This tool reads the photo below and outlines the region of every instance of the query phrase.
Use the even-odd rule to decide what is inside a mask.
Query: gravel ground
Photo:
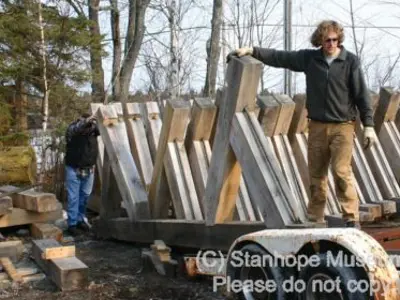
[[[161,276],[155,270],[143,269],[141,255],[141,248],[131,244],[113,241],[98,240],[89,235],[79,238],[74,241],[77,251],[76,256],[89,267],[89,287],[85,290],[70,292],[60,292],[52,282],[47,278],[37,282],[24,284],[19,286],[6,281],[0,284],[0,299],[37,300],[59,299],[78,300],[89,299],[104,300],[108,299],[173,300],[180,300],[201,299],[214,300],[225,299],[222,293],[213,293],[211,278],[203,278],[189,279],[180,273],[174,278]],[[26,253],[16,267],[37,267],[30,257],[30,236],[22,238],[26,247]]]

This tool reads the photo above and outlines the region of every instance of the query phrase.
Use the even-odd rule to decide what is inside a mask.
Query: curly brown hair
[[[333,31],[337,33],[338,35],[338,44],[339,46],[343,43],[344,39],[344,31],[343,26],[341,26],[338,22],[331,20],[325,20],[321,22],[320,22],[317,27],[316,29],[311,36],[310,40],[312,45],[315,47],[319,47],[322,45],[325,38],[329,31]]]

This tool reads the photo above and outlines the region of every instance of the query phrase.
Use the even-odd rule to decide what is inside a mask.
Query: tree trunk
[[[48,83],[47,76],[46,50],[44,32],[42,18],[42,5],[40,0],[38,2],[38,14],[40,30],[41,38],[41,49],[40,49],[42,57],[42,62],[43,84],[43,89],[44,94],[42,102],[42,127],[43,131],[47,130],[48,123],[49,93]]]
[[[16,80],[16,91],[14,99],[15,115],[15,128],[17,132],[25,131],[28,129],[27,118],[27,105],[28,103],[25,88],[21,79]]]
[[[121,88],[119,74],[121,61],[122,51],[120,35],[120,15],[118,5],[118,0],[110,0],[111,8],[111,27],[113,43],[113,56],[112,83],[113,99],[119,99],[120,97]]]
[[[222,18],[222,0],[214,0],[213,8],[212,25],[211,37],[207,63],[207,72],[205,85],[204,90],[204,97],[215,97],[216,80],[219,60],[221,47],[220,46],[220,38]]]
[[[125,55],[120,74],[120,81],[121,89],[120,100],[123,104],[127,102],[129,95],[129,88],[133,72],[134,67],[140,50],[144,35],[145,29],[144,20],[145,22],[145,13],[150,1],[148,0],[129,0],[129,15],[128,28],[126,38],[125,51]]]
[[[92,75],[92,102],[103,102],[105,99],[104,74],[102,63],[101,53],[102,49],[100,39],[99,16],[99,8],[100,0],[88,0],[88,6],[89,18],[92,22],[90,28],[92,39],[95,41],[92,45],[90,49],[90,55]]]
[[[170,67],[169,78],[171,98],[176,99],[180,96],[179,88],[179,66],[178,43],[178,37],[177,24],[176,22],[177,18],[176,13],[177,15],[177,6],[175,0],[170,0],[168,7],[169,16],[170,38]]]

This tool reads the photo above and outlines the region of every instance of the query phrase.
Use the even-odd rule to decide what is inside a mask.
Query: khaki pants
[[[335,183],[336,193],[342,209],[343,217],[346,221],[359,221],[358,203],[359,199],[353,182],[352,161],[353,142],[355,126],[355,122],[339,123],[323,123],[311,120],[309,124],[308,147],[308,156],[311,198],[308,207],[308,212],[310,219],[315,219],[319,221],[324,219],[324,211],[327,199],[327,185],[328,181],[327,177],[329,164],[331,163]]]

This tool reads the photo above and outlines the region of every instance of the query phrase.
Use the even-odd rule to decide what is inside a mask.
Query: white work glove
[[[244,48],[240,48],[236,49],[237,56],[240,57],[247,55],[252,55],[253,53],[253,48],[251,47],[242,47]]]
[[[364,149],[369,149],[375,143],[376,139],[376,134],[374,128],[375,127],[367,126],[363,128],[365,129],[364,130],[363,143]]]
[[[253,53],[253,48],[251,47],[241,47],[243,48],[239,48],[229,53],[227,57],[226,61],[228,64],[232,56],[236,56],[241,57],[247,55],[252,55]]]

